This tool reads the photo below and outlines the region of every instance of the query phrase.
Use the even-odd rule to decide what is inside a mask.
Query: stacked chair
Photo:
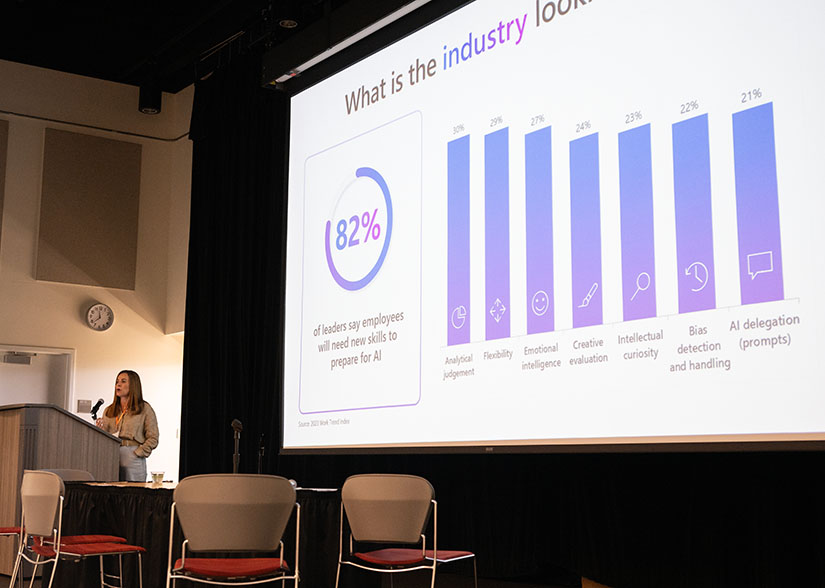
[[[477,588],[477,577],[474,553],[469,551],[451,551],[437,549],[437,506],[432,485],[425,479],[417,476],[392,474],[362,474],[348,477],[342,488],[338,567],[336,575],[336,588],[338,588],[342,566],[350,566],[374,572],[389,573],[391,583],[394,573],[426,570],[431,572],[431,588],[435,586],[436,568],[441,564],[465,560],[472,560],[474,585]],[[432,535],[429,540],[424,533],[432,514]],[[382,544],[381,549],[375,549],[375,544]]]
[[[15,536],[19,538],[21,529],[20,527],[0,527],[0,537],[15,537]]]
[[[20,537],[21,527],[0,527],[0,537],[17,537],[19,542]],[[22,586],[22,574],[19,579],[19,585]]]
[[[20,532],[20,527],[0,527],[0,536],[19,536]]]
[[[180,481],[174,492],[170,525],[167,588],[179,579],[218,585],[248,585],[290,580],[298,587],[299,577],[298,559],[300,528],[300,508],[296,501],[296,492],[290,481],[280,476],[245,474],[207,474],[187,477]],[[290,569],[284,558],[283,536],[290,519],[294,519],[295,548],[294,553],[294,568]],[[179,558],[173,561],[175,520],[180,523],[183,539]]]
[[[78,560],[94,557],[99,558],[101,588],[110,587],[119,588],[123,586],[122,559],[123,554],[136,554],[138,559],[139,584],[142,588],[142,567],[141,554],[146,551],[143,547],[127,544],[125,538],[109,535],[85,535],[63,536],[62,531],[63,505],[65,490],[62,478],[55,471],[27,470],[23,475],[21,490],[22,513],[20,538],[14,567],[9,586],[13,584],[18,573],[22,573],[22,561],[32,563],[35,574],[38,567],[48,564],[53,564],[48,586],[51,587],[58,562],[63,559]],[[104,557],[118,555],[118,574],[107,574],[104,570]]]

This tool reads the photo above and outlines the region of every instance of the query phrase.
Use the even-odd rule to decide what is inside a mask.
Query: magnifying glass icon
[[[633,301],[637,294],[641,292],[645,291],[650,287],[651,281],[650,275],[646,272],[642,272],[637,275],[636,281],[636,289],[630,300]]]

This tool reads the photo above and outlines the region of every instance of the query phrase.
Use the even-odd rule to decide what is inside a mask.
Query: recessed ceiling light
[[[283,19],[279,22],[279,26],[280,26],[287,29],[296,28],[298,25],[297,21],[290,19]]]

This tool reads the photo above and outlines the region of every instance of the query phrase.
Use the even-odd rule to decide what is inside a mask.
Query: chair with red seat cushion
[[[117,578],[120,587],[123,579],[121,557],[125,553],[137,554],[140,584],[142,588],[141,553],[145,551],[142,547],[126,544],[123,538],[107,535],[96,535],[62,536],[62,518],[65,487],[59,475],[53,472],[36,470],[24,472],[20,495],[22,507],[22,531],[10,584],[13,584],[24,560],[32,564],[36,568],[49,563],[53,564],[48,586],[52,585],[57,565],[62,558],[81,559],[89,557],[100,557],[101,587],[113,585],[106,582],[105,578]],[[109,555],[119,555],[119,574],[104,574],[103,558]],[[88,543],[82,541],[98,541]]]
[[[88,534],[90,535],[81,535],[61,536],[61,545],[91,544],[96,543],[126,543],[126,539],[120,536],[108,535]]]
[[[473,562],[474,585],[478,588],[474,553],[470,551],[437,550],[437,506],[432,485],[425,479],[417,476],[389,474],[362,474],[349,477],[342,486],[342,495],[338,568],[336,576],[336,588],[339,586],[341,567],[345,565],[376,572],[391,573],[425,570],[431,571],[431,588],[435,585],[436,569],[440,564],[469,559]],[[380,544],[393,545],[379,549],[355,550],[359,544]],[[432,538],[429,544],[424,533],[432,513]]]
[[[126,539],[120,536],[93,534],[85,534],[83,535],[61,536],[61,545],[74,544],[99,543],[127,543]],[[93,482],[95,479],[90,471],[77,469],[45,469],[45,468],[37,471],[50,472],[56,474],[64,482]]]
[[[167,588],[179,579],[212,584],[229,585],[246,585],[277,581],[294,580],[296,588],[299,580],[298,557],[300,522],[300,508],[296,501],[295,489],[287,479],[278,476],[243,474],[208,474],[187,477],[180,481],[174,492],[170,530]],[[295,530],[294,570],[290,570],[284,559],[283,534],[294,512]],[[179,522],[184,539],[181,549],[181,557],[172,562],[175,517]],[[209,552],[209,557],[200,556],[199,552]]]
[[[122,588],[123,584],[123,567],[122,556],[128,554],[135,554],[138,559],[138,566],[139,586],[142,588],[142,554],[146,552],[145,548],[123,542],[70,543],[65,543],[61,541],[59,553],[59,557],[64,559],[81,560],[86,558],[97,557],[99,561],[101,588],[108,587]],[[32,547],[32,551],[45,558],[54,558],[58,553],[53,543],[35,543]],[[103,558],[107,556],[118,556],[117,573],[109,573],[105,571]],[[114,580],[118,584],[110,584]]]
[[[44,468],[38,471],[52,472],[57,475],[65,482],[93,482],[95,479],[92,473],[86,470],[61,468],[55,469]]]

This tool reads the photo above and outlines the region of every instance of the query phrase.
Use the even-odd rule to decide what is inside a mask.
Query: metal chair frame
[[[431,572],[430,588],[435,588],[436,570],[440,564],[451,563],[466,559],[472,559],[474,587],[478,588],[476,561],[475,553],[460,551],[461,555],[456,555],[451,551],[441,551],[442,554],[447,553],[449,557],[439,557],[437,534],[438,505],[432,493],[429,502],[430,508],[420,521],[422,531],[416,543],[378,537],[368,537],[362,542],[371,543],[389,542],[398,545],[404,544],[416,546],[404,548],[398,551],[409,552],[412,558],[412,553],[420,551],[421,558],[411,563],[393,564],[392,563],[374,564],[359,558],[354,551],[355,545],[359,542],[354,536],[347,514],[345,493],[342,489],[342,500],[340,509],[339,552],[335,588],[339,588],[341,570],[342,566],[350,566],[373,572],[388,573],[392,585],[393,574],[421,570],[427,570]],[[415,476],[368,474],[350,476],[345,483],[345,487],[350,479],[371,477],[376,478],[408,478],[418,483],[425,482],[429,484],[425,479]],[[426,535],[422,532],[431,517],[432,523],[432,548],[428,549]],[[348,537],[348,553],[344,552],[344,535]]]
[[[280,572],[275,572],[264,576],[233,579],[229,578],[219,579],[186,573],[185,569],[187,557],[191,559],[198,559],[191,556],[190,539],[185,537],[181,545],[180,566],[174,568],[172,560],[174,527],[176,514],[180,517],[177,499],[172,504],[170,519],[169,544],[166,587],[175,586],[178,579],[207,584],[226,586],[243,586],[279,582],[284,586],[287,580],[293,580],[295,588],[298,588],[300,575],[299,568],[300,520],[300,505],[295,501],[287,518],[291,518],[293,510],[295,514],[295,548],[294,571],[290,574],[284,571],[284,544],[282,534],[278,542],[278,558],[282,565]],[[276,478],[286,482],[286,479],[276,476],[270,476],[250,474],[208,474],[186,478],[180,482],[178,487],[186,483],[186,479],[226,477],[237,480],[245,478]],[[207,551],[221,553],[227,553],[235,550],[231,547],[226,549],[214,548]],[[265,551],[255,549],[244,551]]]
[[[102,588],[123,588],[123,555],[136,554],[138,561],[138,569],[139,587],[143,587],[142,564],[142,552],[146,551],[141,547],[120,543],[64,543],[60,545],[59,558],[79,561],[97,556],[99,563],[99,580]],[[45,557],[52,557],[50,553],[57,552],[52,542],[30,548],[36,553]],[[105,572],[104,560],[105,556],[118,556],[117,567],[117,574]],[[92,548],[94,551],[88,552],[82,548]]]

